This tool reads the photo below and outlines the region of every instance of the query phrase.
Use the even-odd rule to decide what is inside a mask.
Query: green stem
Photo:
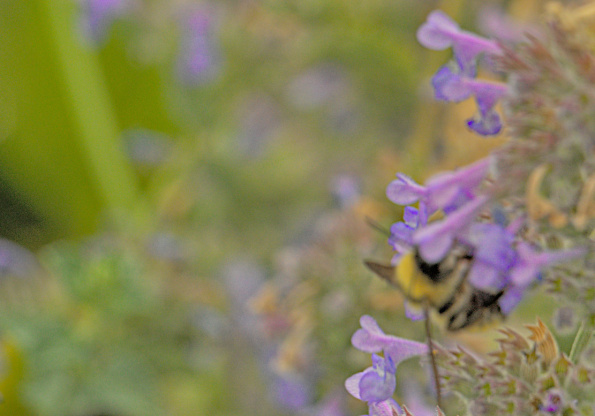
[[[592,322],[587,321],[583,321],[580,326],[578,330],[572,345],[569,358],[573,363],[577,363],[580,356],[589,343],[594,331],[594,327]]]
[[[74,16],[74,2],[62,0],[39,0],[42,14],[47,20],[50,35],[67,104],[76,132],[75,138],[81,154],[85,161],[96,192],[110,213],[127,211],[138,205],[139,194],[132,170],[120,146],[120,134],[96,54],[82,45],[80,38],[75,35],[76,31]]]

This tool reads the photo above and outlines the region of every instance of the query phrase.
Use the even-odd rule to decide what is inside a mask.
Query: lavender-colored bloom
[[[515,286],[527,287],[538,277],[540,270],[548,267],[556,263],[563,262],[583,255],[587,252],[584,248],[577,248],[570,250],[536,252],[528,243],[520,243],[517,247],[517,251],[519,255],[519,259],[511,271],[511,281]]]
[[[473,77],[476,75],[476,58],[480,53],[493,54],[500,54],[501,50],[497,43],[466,31],[461,30],[457,23],[443,12],[439,10],[435,10],[429,14],[426,22],[417,30],[417,39],[424,46],[430,49],[437,50],[441,50],[452,47],[459,66],[462,72],[467,75]]]
[[[201,84],[211,81],[218,74],[220,66],[220,58],[219,53],[215,39],[213,15],[203,10],[195,10],[187,15],[183,16],[183,24],[182,41],[180,55],[178,61],[178,72],[181,80],[187,84]]]
[[[451,172],[441,173],[432,177],[426,182],[427,192],[427,199],[426,203],[433,209],[443,209],[446,213],[458,208],[473,198],[476,189],[481,183],[487,174],[490,164],[490,158],[484,158],[463,168]]]
[[[462,101],[474,95],[480,113],[473,118],[467,121],[468,126],[479,134],[484,135],[494,135],[500,132],[502,125],[499,115],[495,112],[494,108],[498,100],[506,94],[508,90],[505,84],[495,82],[481,81],[464,75],[464,74],[454,71],[449,65],[444,65],[436,74],[432,80],[436,99],[445,101],[458,102]]]
[[[389,200],[399,205],[409,205],[414,203],[426,196],[426,188],[423,186],[418,184],[409,177],[401,173],[397,173],[397,179],[391,182],[387,187],[386,194]]]
[[[536,36],[539,32],[536,27],[522,22],[516,21],[502,9],[491,5],[487,5],[481,9],[479,13],[478,26],[485,35],[496,38],[503,41],[512,42],[522,41],[526,34],[529,33]]]
[[[557,389],[550,389],[547,396],[547,400],[545,404],[540,406],[540,410],[549,413],[557,413],[562,408],[564,404],[563,395],[561,391]]]
[[[392,399],[390,399],[380,402],[375,402],[369,403],[369,416],[394,416],[395,414],[399,415],[403,412],[400,406]]]
[[[400,205],[406,205],[421,201],[427,205],[427,215],[441,209],[448,212],[459,207],[473,198],[476,189],[486,176],[490,165],[490,158],[485,158],[463,168],[450,172],[440,173],[430,178],[423,187],[405,175],[398,172],[397,179],[388,184],[386,192],[388,198],[393,202]]]
[[[82,4],[82,9],[80,19],[80,25],[86,38],[96,45],[100,44],[105,40],[108,31],[112,23],[119,17],[126,13],[130,5],[130,0],[84,0]]]
[[[456,238],[461,234],[465,234],[469,226],[476,216],[478,212],[488,201],[488,196],[478,196],[457,210],[450,213],[444,220],[433,222],[419,229],[414,233],[413,240],[418,247],[421,257],[429,263],[435,263],[441,260],[447,254]]]
[[[332,194],[336,203],[340,208],[345,209],[352,207],[360,199],[361,191],[360,180],[352,175],[343,174],[334,177],[330,186]]]
[[[33,275],[38,271],[40,266],[35,257],[30,251],[19,245],[11,241],[0,238],[0,277],[9,275],[25,277]]]
[[[423,226],[427,223],[427,211],[424,203],[420,201],[420,209],[411,206],[405,207],[404,214],[404,221],[393,224],[390,230],[391,234],[388,240],[389,245],[391,245],[396,253],[394,258],[393,256],[393,264],[397,263],[401,255],[413,249],[413,233],[418,227]]]
[[[368,368],[364,371],[356,374],[348,378],[345,383],[347,391],[355,397],[363,401],[370,402],[379,402],[389,399],[394,393],[396,386],[396,367],[391,357],[384,358],[372,353],[372,358],[373,366]]]
[[[469,282],[475,287],[490,292],[496,292],[501,290],[508,284],[508,272],[515,262],[517,257],[516,252],[512,246],[514,235],[502,226],[496,224],[482,223],[476,223],[471,226],[467,240],[474,248],[474,261],[468,277]]]
[[[520,301],[531,284],[538,279],[541,270],[559,262],[567,261],[584,255],[586,251],[584,248],[577,248],[568,250],[541,252],[536,252],[528,243],[519,243],[517,247],[518,258],[515,264],[511,269],[509,275],[510,285],[506,292],[499,301],[500,308],[504,314],[508,314]]]
[[[413,321],[415,321],[424,320],[426,317],[425,312],[418,306],[414,305],[407,301],[405,301],[404,304],[405,314],[407,318]]]
[[[365,315],[360,318],[360,323],[362,327],[355,332],[352,338],[352,342],[353,346],[362,351],[370,353],[376,353],[382,351],[392,359],[396,366],[402,361],[409,358],[427,353],[427,345],[422,343],[405,339],[390,335],[386,335],[371,316]]]
[[[352,338],[352,344],[362,351],[372,353],[384,351],[384,358],[374,354],[372,356],[373,366],[348,378],[345,383],[345,387],[350,394],[359,399],[368,402],[370,416],[394,416],[393,410],[399,414],[401,410],[397,403],[391,398],[396,386],[395,369],[401,361],[411,357],[426,354],[429,348],[425,344],[385,334],[372,317],[365,315],[360,318],[361,329],[355,332]]]
[[[277,403],[290,410],[298,410],[303,408],[311,403],[313,394],[310,383],[303,378],[296,374],[289,374],[287,375],[276,375],[273,385],[273,390]]]

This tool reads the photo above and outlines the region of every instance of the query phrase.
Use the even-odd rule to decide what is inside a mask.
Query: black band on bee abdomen
[[[502,313],[498,301],[504,292],[493,294],[476,289],[472,289],[472,292],[468,301],[464,303],[463,307],[453,313],[448,320],[447,328],[452,331],[463,329],[477,322],[487,322],[496,316],[501,317]]]

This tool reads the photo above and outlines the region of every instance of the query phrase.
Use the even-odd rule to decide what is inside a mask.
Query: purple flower
[[[548,391],[547,400],[544,405],[540,405],[540,410],[549,413],[558,413],[560,409],[564,406],[564,402],[562,392],[557,389],[551,389]]]
[[[410,251],[413,247],[413,233],[418,227],[423,226],[427,223],[427,211],[424,203],[420,201],[420,207],[419,209],[409,206],[404,209],[404,222],[398,222],[392,225],[390,230],[391,234],[388,240],[388,244],[392,246],[396,253],[392,260],[395,265],[402,254]]]
[[[386,192],[388,199],[399,205],[410,205],[425,197],[427,192],[426,188],[423,186],[418,184],[409,177],[401,173],[397,173],[397,179],[391,182],[388,186]]]
[[[445,65],[436,73],[432,80],[436,99],[441,100],[455,102],[460,102],[472,96],[474,96],[478,106],[479,114],[467,121],[469,127],[473,130],[482,135],[496,135],[501,129],[502,125],[499,115],[495,112],[494,108],[498,100],[507,93],[508,89],[506,85],[501,83],[476,80],[453,70],[450,65]]]
[[[187,15],[183,16],[183,23],[182,42],[178,62],[178,72],[181,80],[187,84],[202,84],[213,80],[219,71],[220,65],[220,58],[215,38],[213,23],[213,15],[203,10],[194,10]]]
[[[386,335],[371,316],[365,315],[359,320],[362,328],[357,330],[352,337],[352,343],[354,347],[364,352],[373,353],[384,351],[385,355],[389,354],[396,366],[402,361],[409,358],[427,353],[427,345],[418,342],[405,339],[390,335]]]
[[[372,353],[373,366],[348,378],[344,384],[349,393],[360,400],[368,402],[369,410],[369,416],[394,416],[395,412],[399,415],[402,410],[392,398],[396,385],[396,368],[400,362],[408,358],[428,353],[428,348],[425,344],[385,334],[372,317],[366,315],[361,317],[360,322],[362,328],[356,331],[352,338],[352,344],[362,351]],[[374,354],[384,350],[384,358]]]
[[[473,264],[468,277],[469,282],[475,287],[482,290],[490,292],[497,292],[503,289],[508,283],[508,273],[510,269],[516,261],[517,255],[512,245],[514,239],[514,235],[500,225],[487,223],[475,223],[470,227],[470,231],[466,237],[467,243],[473,247],[474,257]]]
[[[273,389],[276,401],[282,406],[291,410],[299,410],[311,403],[313,392],[312,394],[310,383],[305,378],[295,374],[285,374],[283,375],[275,375]]]
[[[480,53],[493,54],[500,54],[501,50],[497,43],[466,31],[461,30],[457,23],[443,12],[439,10],[435,10],[429,14],[426,22],[417,30],[417,39],[424,46],[430,49],[437,50],[442,50],[452,46],[457,62],[463,74],[473,77],[476,75],[476,58]]]
[[[369,416],[392,416],[399,415],[403,412],[401,408],[393,399],[389,399],[381,402],[375,402],[369,403]]]
[[[331,192],[339,207],[345,209],[353,207],[360,198],[361,194],[361,188],[359,178],[346,174],[341,174],[333,178],[331,185]]]
[[[480,10],[479,15],[479,20],[478,25],[484,34],[508,42],[517,42],[522,40],[528,32],[534,36],[539,34],[537,28],[529,24],[513,20],[503,9],[491,5],[487,5]]]
[[[397,179],[388,184],[386,192],[388,198],[393,202],[400,205],[408,205],[420,201],[427,205],[427,216],[439,209],[448,212],[459,207],[473,198],[475,191],[487,174],[490,164],[490,158],[485,158],[458,170],[438,174],[430,178],[423,187],[405,175],[398,172]]]
[[[119,17],[125,14],[129,7],[130,0],[83,0],[82,9],[80,20],[81,27],[86,38],[90,40],[93,44],[100,45],[105,39],[108,31],[112,23]]]
[[[556,263],[567,261],[581,256],[585,254],[586,250],[581,247],[569,250],[537,252],[528,243],[519,243],[517,247],[518,258],[514,265],[511,269],[509,274],[510,286],[506,292],[498,302],[504,314],[509,313],[521,300],[525,292],[534,281],[538,279],[541,270],[550,266]]]
[[[459,207],[473,198],[476,189],[481,183],[487,174],[490,164],[490,157],[480,160],[463,168],[458,169],[454,171],[438,174],[430,178],[426,183],[428,199],[427,204],[431,207],[437,209],[443,209],[446,213]]]
[[[33,275],[38,272],[39,264],[33,253],[21,246],[11,241],[0,238],[0,277],[12,276],[19,277],[28,277]]]
[[[350,394],[362,401],[371,402],[380,402],[388,399],[393,395],[396,385],[396,377],[395,379],[396,366],[389,355],[386,359],[372,353],[372,358],[373,366],[348,378],[345,383],[346,388]]]
[[[441,260],[447,253],[458,236],[467,232],[469,226],[476,216],[478,212],[488,201],[488,196],[479,196],[452,212],[443,220],[430,223],[424,227],[420,228],[414,233],[413,242],[417,245],[420,254],[423,259],[429,263],[433,264]]]

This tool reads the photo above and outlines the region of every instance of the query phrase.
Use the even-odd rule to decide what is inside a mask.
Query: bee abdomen
[[[503,291],[493,294],[478,289],[472,288],[468,284],[464,285],[467,290],[458,293],[468,292],[465,300],[453,302],[450,307],[445,309],[440,314],[449,315],[447,327],[449,331],[455,331],[463,329],[474,324],[485,324],[495,319],[502,319],[503,315],[497,300],[503,295]],[[457,304],[462,306],[456,308]]]

